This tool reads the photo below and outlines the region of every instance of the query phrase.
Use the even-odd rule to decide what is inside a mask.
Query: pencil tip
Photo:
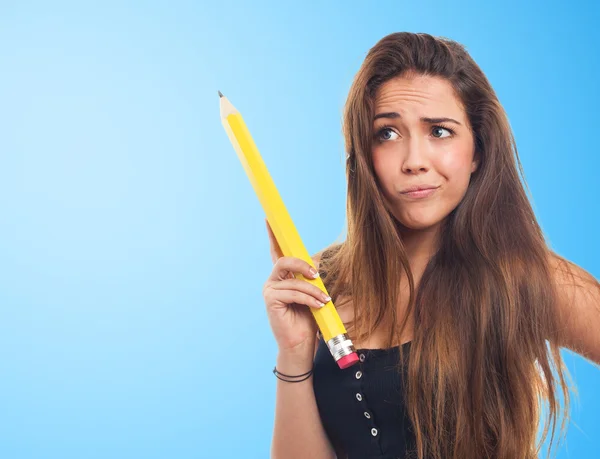
[[[223,96],[223,94],[219,91],[218,90],[219,97],[222,98]]]

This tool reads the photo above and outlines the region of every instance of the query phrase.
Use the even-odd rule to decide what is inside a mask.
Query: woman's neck
[[[428,263],[439,247],[439,225],[422,230],[405,230],[400,232],[401,238],[405,248],[410,267],[415,276],[422,273]]]

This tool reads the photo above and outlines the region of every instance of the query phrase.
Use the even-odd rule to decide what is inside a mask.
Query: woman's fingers
[[[316,287],[302,280],[296,279],[288,279],[283,281],[270,284],[268,288],[264,290],[264,296],[268,304],[274,304],[276,303],[288,305],[293,304],[301,304],[316,308],[322,308],[327,302],[325,294]],[[307,287],[314,287],[312,289]]]
[[[279,281],[293,277],[295,273],[299,273],[308,279],[314,279],[318,276],[313,275],[318,273],[312,266],[312,265],[302,259],[295,257],[289,257],[283,256],[276,260],[276,261],[270,277],[267,281]]]
[[[303,280],[293,278],[295,279],[288,279],[278,282],[273,283],[270,287],[274,290],[285,291],[294,291],[300,294],[300,298],[307,294],[309,296],[318,303],[327,303],[331,299],[324,293],[318,287]]]

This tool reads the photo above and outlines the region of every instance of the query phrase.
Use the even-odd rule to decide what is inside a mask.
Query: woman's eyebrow
[[[420,121],[431,124],[434,124],[444,122],[449,122],[454,123],[458,125],[462,125],[461,123],[451,118],[445,117],[434,118],[428,117],[420,117]],[[391,118],[389,119],[401,118],[400,114],[396,112],[387,112],[385,113],[380,113],[376,115],[373,120],[374,121],[380,118]]]

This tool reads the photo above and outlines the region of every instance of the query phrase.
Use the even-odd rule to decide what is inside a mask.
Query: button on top
[[[364,362],[366,357],[365,358],[365,354],[361,353],[359,356],[359,358],[360,362]]]
[[[356,397],[358,401],[362,401],[362,396],[359,392],[358,394],[357,392]]]
[[[361,371],[357,371],[355,375],[356,379],[360,379],[362,377],[362,373]]]
[[[379,431],[375,428],[372,428],[371,431],[372,436],[377,436],[378,432]]]

